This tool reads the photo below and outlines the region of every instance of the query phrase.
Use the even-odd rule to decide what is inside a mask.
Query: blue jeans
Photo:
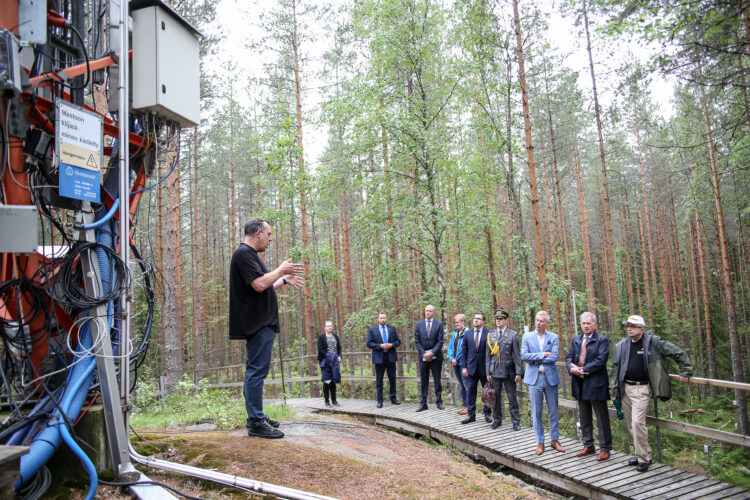
[[[544,444],[545,440],[542,412],[544,401],[546,399],[549,417],[549,421],[551,442],[559,441],[558,400],[558,385],[553,386],[549,384],[544,374],[539,374],[535,385],[529,387],[530,397],[533,415],[533,426],[536,438],[537,444]]]
[[[461,372],[463,368],[458,364],[455,366],[453,366],[453,371],[457,381],[459,388],[462,404],[463,408],[468,406],[468,390],[467,385]]]
[[[247,426],[252,427],[261,423],[266,417],[263,411],[263,394],[264,380],[269,372],[275,334],[274,330],[268,327],[264,327],[247,340],[246,350],[247,356],[243,393],[245,398],[245,404],[248,417]]]

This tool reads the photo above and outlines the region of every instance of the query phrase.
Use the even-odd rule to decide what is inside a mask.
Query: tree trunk
[[[164,253],[164,301],[162,309],[162,314],[164,318],[163,332],[164,338],[164,363],[167,374],[166,390],[169,395],[176,391],[184,373],[184,355],[182,321],[183,302],[182,297],[183,289],[181,267],[182,262],[180,198],[180,169],[176,168],[174,173],[167,181],[167,201],[166,246],[169,250]],[[167,161],[170,166],[177,158],[177,152],[169,152],[167,156]]]
[[[203,317],[201,313],[202,297],[201,288],[203,267],[200,257],[200,249],[198,244],[201,240],[199,232],[201,217],[199,206],[199,187],[198,183],[199,171],[199,151],[198,127],[194,127],[193,136],[193,174],[191,194],[193,203],[192,207],[191,228],[192,239],[191,254],[191,262],[193,283],[192,288],[192,349],[194,365],[194,383],[200,381],[204,376],[203,353],[203,342],[204,338]]]
[[[299,191],[300,195],[300,218],[302,237],[303,258],[305,281],[302,303],[304,327],[303,328],[308,354],[312,354],[316,348],[316,341],[311,282],[311,271],[310,260],[307,254],[309,244],[305,172],[305,168],[303,148],[303,139],[300,68],[299,45],[296,0],[291,1],[293,29],[292,41],[296,106],[296,123],[299,169],[298,174],[300,181]],[[317,370],[313,358],[309,357],[307,365],[307,372],[311,377]]]
[[[602,175],[602,185],[604,200],[605,231],[604,235],[605,249],[605,257],[611,265],[611,269],[607,278],[609,284],[611,303],[609,304],[611,312],[613,318],[617,318],[619,314],[615,261],[610,203],[604,147],[604,143],[594,68],[589,31],[587,9],[585,0],[583,6],[584,24],[585,28],[590,71],[592,82],[595,115],[596,119]]]
[[[586,286],[587,304],[588,310],[592,312],[596,310],[596,304],[594,294],[594,282],[589,238],[588,221],[584,197],[582,176],[577,147],[575,143],[575,137],[573,137],[573,153],[578,202],[579,214],[581,226],[581,234],[584,257],[584,263]]]
[[[650,215],[648,200],[648,193],[646,185],[645,164],[643,158],[638,120],[635,124],[640,166],[643,209],[643,214],[645,221],[645,228],[641,227],[642,260],[644,264],[644,276],[643,276],[649,312],[648,324],[650,329],[653,330],[653,320],[654,312],[650,286],[656,286],[657,282],[653,246],[651,234]],[[650,283],[647,278],[646,267],[648,261],[650,264]],[[644,243],[644,235],[645,233],[648,249],[648,259],[645,252]],[[639,208],[639,214],[641,214],[640,207]]]
[[[734,282],[730,266],[729,255],[722,203],[710,121],[707,105],[701,87],[700,95],[709,151],[709,157],[712,176],[713,191],[719,232],[721,271],[727,315],[727,327],[730,344],[731,361],[734,381],[739,382],[744,382],[744,373],[735,306]],[[747,411],[746,395],[743,390],[735,389],[735,397],[738,407],[738,416],[741,432],[746,435],[750,433],[750,424]]]
[[[544,242],[541,231],[541,218],[540,214],[533,145],[530,116],[528,90],[526,79],[522,35],[522,31],[518,6],[518,0],[513,0],[514,21],[519,72],[519,81],[521,90],[526,148],[529,173],[530,195],[534,225],[534,235],[536,250],[537,272],[540,303],[541,310],[548,310],[547,284],[546,277],[546,262],[544,256]]]

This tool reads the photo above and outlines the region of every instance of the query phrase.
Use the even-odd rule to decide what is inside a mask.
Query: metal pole
[[[120,237],[119,254],[124,264],[129,262],[129,213],[130,209],[129,202],[130,187],[129,176],[129,76],[129,33],[128,24],[129,14],[128,9],[129,0],[120,0],[119,38],[120,46],[118,68],[118,96],[119,100],[118,115],[119,135],[118,139],[119,181],[119,187],[120,207],[119,211],[120,223],[119,233]],[[120,299],[120,329],[118,354],[121,356],[119,365],[120,369],[120,394],[123,402],[126,430],[128,423],[128,416],[130,376],[129,364],[130,328],[130,301],[129,294],[125,293]]]

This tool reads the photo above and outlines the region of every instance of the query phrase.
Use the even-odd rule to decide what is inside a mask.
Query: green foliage
[[[173,425],[187,426],[209,421],[221,429],[234,429],[244,427],[247,416],[242,395],[235,389],[209,389],[206,378],[195,385],[187,380],[180,382],[178,391],[162,400],[158,400],[158,395],[155,387],[147,382],[141,382],[134,404],[134,410],[131,420],[132,426],[138,428],[151,426],[167,428]],[[288,417],[292,411],[287,406],[265,405],[264,412],[275,419]]]

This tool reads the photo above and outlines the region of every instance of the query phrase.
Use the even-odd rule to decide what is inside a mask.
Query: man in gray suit
[[[441,375],[443,357],[442,350],[444,339],[444,331],[442,323],[434,318],[435,308],[431,304],[425,307],[425,319],[415,324],[414,340],[419,356],[418,364],[420,377],[420,404],[416,412],[427,410],[427,398],[430,373],[433,378],[436,401],[436,405],[439,410],[443,410]]]
[[[520,381],[522,367],[521,362],[519,338],[517,333],[507,328],[508,313],[500,308],[494,311],[495,323],[495,329],[488,334],[486,348],[485,364],[488,382],[492,382],[493,387],[496,392],[496,400],[493,414],[494,418],[491,428],[495,429],[501,425],[503,417],[502,398],[502,391],[503,385],[508,396],[509,406],[514,431],[520,430],[520,414],[516,391],[516,383]]]

